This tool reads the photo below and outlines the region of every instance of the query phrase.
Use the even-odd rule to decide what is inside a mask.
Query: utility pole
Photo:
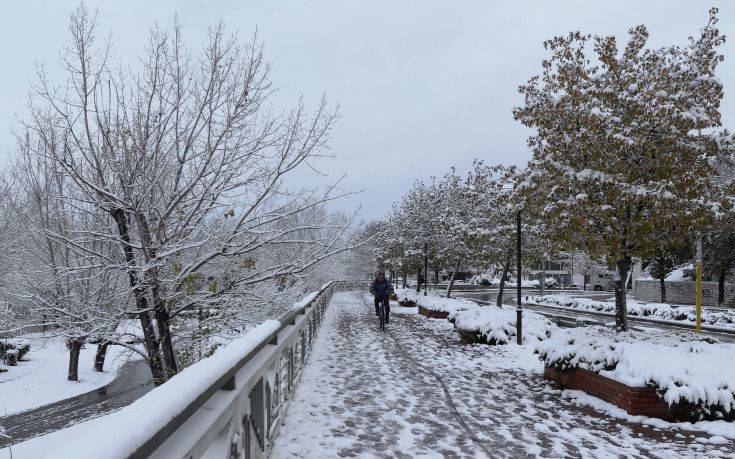
[[[702,245],[701,234],[698,232],[696,247],[696,260],[695,262],[696,278],[695,284],[696,288],[696,318],[695,329],[697,333],[701,333],[702,298]]]
[[[522,259],[521,254],[521,211],[518,209],[516,221],[516,244],[517,284],[516,288],[517,292],[517,307],[516,311],[517,315],[517,322],[516,326],[517,330],[517,343],[522,345],[522,313],[523,313],[521,305],[521,263]]]

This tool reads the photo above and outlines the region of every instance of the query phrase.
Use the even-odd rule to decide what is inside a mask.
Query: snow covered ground
[[[721,435],[710,435],[689,424],[670,424],[656,419],[632,417],[599,400],[571,391],[560,393],[542,379],[542,364],[529,345],[517,346],[462,345],[449,321],[431,319],[393,307],[391,321],[385,333],[379,332],[370,299],[360,293],[335,295],[308,366],[305,370],[273,452],[273,457],[504,457],[534,456],[547,457],[732,457],[733,442]]]
[[[709,457],[732,457],[735,438],[726,430],[719,430],[703,424],[669,423],[656,419],[630,416],[616,407],[577,391],[557,391],[541,378],[543,366],[531,345],[486,346],[462,344],[451,323],[418,315],[415,308],[403,308],[393,305],[386,333],[379,330],[371,298],[361,293],[335,294],[273,451],[272,457],[526,457]],[[12,446],[14,458],[59,457],[54,454],[71,441],[90,442],[89,432],[106,430],[103,417]],[[0,450],[0,459],[11,459],[9,449]]]
[[[26,337],[31,345],[31,350],[17,366],[11,367],[0,366],[9,371],[0,373],[0,416],[27,410],[81,394],[102,386],[114,379],[118,370],[128,359],[130,352],[118,346],[111,346],[108,351],[104,372],[96,372],[93,368],[93,360],[96,349],[96,345],[86,345],[81,351],[79,365],[79,382],[67,381],[69,353],[62,338],[44,338],[40,333]]]
[[[92,428],[103,426],[106,421],[104,417],[100,417],[42,436],[4,448],[0,448],[0,459],[27,459],[58,458],[62,457],[55,454],[58,450],[81,436],[87,434]]]

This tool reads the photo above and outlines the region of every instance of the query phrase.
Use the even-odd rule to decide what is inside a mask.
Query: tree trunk
[[[625,257],[616,261],[615,286],[616,316],[616,329],[619,331],[628,331],[627,310],[626,284],[628,271],[630,269],[631,259],[630,257]]]
[[[450,298],[456,276],[456,274],[459,268],[459,264],[458,262],[451,276],[447,290],[446,295],[447,298]]]
[[[104,365],[108,348],[111,343],[108,340],[99,344],[96,351],[94,361],[94,371],[102,372],[104,368]]]
[[[427,244],[424,244],[424,295],[427,295],[428,291],[428,249]]]
[[[439,270],[435,265],[433,275],[434,273],[434,285],[436,286],[439,282]]]
[[[419,268],[418,271],[417,275],[417,279],[416,292],[419,293],[420,293],[421,289],[421,284],[423,280],[422,279],[421,268]]]
[[[407,278],[408,274],[407,271],[402,271],[402,288],[405,289],[406,289],[407,285]]]
[[[546,291],[545,280],[546,276],[545,261],[544,261],[542,265],[541,276],[540,291],[540,295],[544,296]]]
[[[170,332],[170,316],[161,293],[158,271],[156,264],[157,254],[146,218],[141,214],[137,212],[136,217],[138,223],[139,233],[145,249],[146,261],[148,264],[154,266],[147,270],[145,275],[147,283],[150,287],[159,340],[163,357],[164,369],[167,379],[178,373],[176,360]]]
[[[725,302],[725,283],[727,272],[723,270],[719,273],[718,278],[718,306],[722,306]]]
[[[659,277],[660,288],[660,292],[661,302],[664,303],[667,301],[666,295],[666,291],[665,276],[660,278]]]
[[[583,278],[583,291],[586,291],[586,286],[589,280],[590,276],[588,275],[584,275]]]
[[[501,276],[499,287],[498,295],[496,300],[496,304],[497,306],[501,306],[503,302],[503,295],[505,284],[507,279],[508,269],[504,266],[503,265],[503,270]]]
[[[625,217],[622,223],[622,232],[619,247],[619,251],[616,262],[615,285],[616,313],[616,329],[619,331],[628,331],[627,308],[627,282],[632,260],[628,251],[628,230],[631,219],[631,210],[628,205],[625,212]]]
[[[69,350],[69,356],[68,381],[78,381],[78,375],[79,357],[83,342],[78,339],[69,339],[67,342],[67,346]]]
[[[123,244],[122,248],[128,268],[128,272],[129,284],[132,289],[136,303],[136,307],[139,312],[138,316],[144,336],[144,340],[149,364],[155,385],[159,385],[166,381],[166,376],[161,363],[159,345],[148,309],[148,302],[145,291],[142,286],[136,273],[133,269],[135,266],[135,259],[132,248],[127,218],[123,210],[118,208],[111,212],[112,216],[116,223],[121,240]]]

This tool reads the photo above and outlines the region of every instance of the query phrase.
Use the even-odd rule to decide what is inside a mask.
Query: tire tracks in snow
[[[467,423],[463,416],[459,411],[450,392],[448,387],[442,377],[433,370],[420,362],[413,353],[410,348],[404,347],[405,353],[395,353],[404,361],[404,365],[408,359],[409,367],[413,365],[432,377],[438,382],[443,391],[446,404],[455,419],[460,426],[466,433],[473,443],[489,457],[494,457],[493,455],[477,437]],[[362,295],[363,302],[368,309],[368,315],[369,321],[373,321],[374,316],[372,313],[374,305],[369,303],[366,294]],[[384,331],[393,341],[396,346],[399,346],[399,341],[387,327]]]

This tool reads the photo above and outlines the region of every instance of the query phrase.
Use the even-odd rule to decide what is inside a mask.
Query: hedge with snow
[[[403,289],[396,292],[401,305],[419,306],[432,311],[446,312],[449,314],[448,318],[459,331],[477,335],[477,341],[482,341],[491,344],[504,344],[516,340],[516,314],[515,309],[487,306],[483,307],[468,299],[462,298],[445,298],[431,293],[425,296],[412,290]],[[523,342],[534,342],[548,338],[555,325],[545,317],[529,311],[524,311],[523,318]]]
[[[735,420],[735,344],[720,343],[713,338],[704,338],[689,332],[679,332],[668,330],[631,331],[622,333],[603,327],[586,327],[570,329],[557,329],[548,340],[536,344],[535,349],[546,366],[563,371],[576,368],[586,369],[631,387],[653,387],[669,405],[680,404],[688,408],[692,420],[713,419]]]
[[[506,344],[516,340],[516,309],[493,307],[491,306],[453,312],[449,316],[449,320],[454,321],[457,330],[475,333],[489,344]],[[524,311],[522,326],[523,342],[537,342],[551,337],[551,330],[557,327],[550,320],[543,316],[529,311]]]
[[[693,324],[696,319],[696,309],[692,307],[673,307],[667,304],[655,303],[637,303],[628,301],[628,315],[632,316],[647,317],[655,319],[685,322]],[[553,305],[581,310],[615,313],[615,303],[598,301],[585,298],[576,298],[560,295],[534,296],[534,302],[541,304]],[[735,311],[725,311],[702,309],[702,323],[713,326],[728,328],[735,328]]]
[[[451,313],[457,311],[478,308],[479,306],[474,302],[468,299],[462,298],[447,298],[431,293],[424,295],[411,289],[399,289],[395,291],[400,305],[413,307],[420,306],[426,309],[434,311]]]

